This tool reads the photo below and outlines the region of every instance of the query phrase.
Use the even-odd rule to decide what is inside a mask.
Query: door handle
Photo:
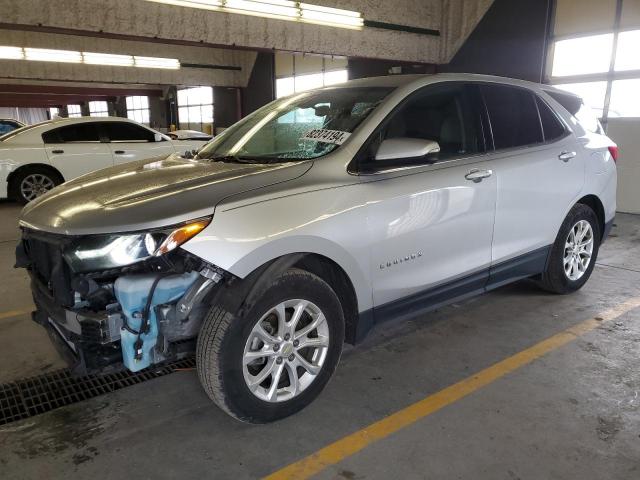
[[[481,182],[484,178],[488,178],[493,174],[492,170],[484,170],[474,169],[468,172],[465,176],[466,179],[477,183]]]
[[[64,150],[56,149],[57,150],[52,150],[52,153],[55,154],[63,154],[64,152]]]
[[[561,160],[566,163],[567,162],[571,159],[575,157],[576,157],[577,153],[574,151],[563,151],[565,152],[560,153],[558,157]]]
[[[120,154],[125,154],[125,151],[123,150],[117,150],[113,153],[117,154],[122,155]]]

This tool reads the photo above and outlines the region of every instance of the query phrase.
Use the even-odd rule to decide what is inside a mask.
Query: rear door
[[[496,213],[491,260],[494,265],[525,255],[538,265],[530,265],[535,271],[546,258],[544,249],[552,244],[567,211],[581,191],[584,183],[585,167],[578,154],[579,146],[567,126],[542,99],[529,89],[495,84],[481,86],[484,100],[488,111],[495,150],[491,157],[491,167],[497,175],[497,190]]]
[[[174,152],[174,148],[171,142],[163,138],[157,142],[155,132],[136,124],[129,122],[123,122],[113,121],[101,123],[103,130],[114,159],[115,164],[120,164],[140,160],[161,156],[166,156]]]
[[[109,146],[101,141],[97,122],[84,122],[57,128],[42,134],[46,153],[52,165],[61,172],[65,180],[70,180],[78,176],[113,165],[113,158]]]

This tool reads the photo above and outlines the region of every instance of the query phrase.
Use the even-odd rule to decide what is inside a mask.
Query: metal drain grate
[[[79,377],[72,376],[69,370],[64,369],[37,376],[0,385],[0,426],[47,412],[68,405],[85,400],[175,372],[178,369],[195,368],[195,357],[190,357],[159,367],[151,368],[135,373],[127,371],[103,375],[90,375]]]

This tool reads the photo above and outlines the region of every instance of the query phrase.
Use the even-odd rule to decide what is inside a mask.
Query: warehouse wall
[[[245,116],[275,99],[275,87],[274,83],[275,77],[275,54],[262,52],[257,56],[247,87],[242,90],[242,115]]]
[[[618,189],[617,208],[620,212],[640,214],[640,118],[611,118],[608,122],[607,133],[618,145],[619,149],[619,158],[617,163],[618,169]]]
[[[24,25],[144,37],[154,37],[177,41],[200,42],[211,45],[232,45],[258,49],[272,49],[353,56],[399,59],[421,62],[433,62],[438,60],[440,49],[440,37],[369,28],[360,31],[197,9],[137,0],[121,0],[106,4],[101,0],[60,0],[53,2],[46,0],[0,0],[3,24]],[[442,0],[400,0],[385,3],[372,0],[315,0],[317,4],[363,11],[368,19],[434,29],[440,29]],[[98,17],[97,11],[106,13]]]
[[[121,0],[107,4],[100,0],[60,0],[53,2],[46,0],[0,0],[1,24],[6,27],[13,24],[16,28],[61,29],[94,34],[149,37],[176,42],[187,42],[212,46],[231,46],[265,50],[269,49],[423,63],[447,63],[494,0],[396,0],[392,2],[382,2],[374,0],[314,0],[316,4],[353,10],[363,13],[365,20],[442,31],[440,36],[369,27],[360,31],[219,12],[137,0]],[[106,14],[95,15],[99,11]]]
[[[458,72],[467,72],[496,75],[517,78],[541,83],[543,78],[550,13],[553,0],[496,0],[461,47],[453,57],[448,65],[440,67],[439,71]]]

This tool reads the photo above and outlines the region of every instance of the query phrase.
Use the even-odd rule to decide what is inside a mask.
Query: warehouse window
[[[95,117],[109,117],[108,109],[108,105],[106,101],[90,101],[89,106],[90,116]]]
[[[210,87],[192,87],[178,90],[178,116],[180,129],[196,130],[211,133],[213,122],[213,89]]]
[[[76,104],[71,104],[73,105],[67,105],[67,107],[68,117],[71,118],[82,117],[81,106]]]
[[[616,54],[615,70],[619,71],[640,70],[640,55],[638,55],[638,45],[640,45],[640,30],[621,32],[618,37],[618,42]]]
[[[640,87],[640,56],[637,52],[640,41],[640,17],[629,14],[629,9],[637,8],[638,0],[604,1],[589,0],[588,6],[571,0],[557,0],[556,5],[556,21],[554,29],[556,37],[550,48],[550,82],[556,86],[580,96],[606,126],[608,117],[640,117],[640,100],[637,92]]]
[[[609,70],[612,52],[613,40],[614,34],[598,35],[557,41],[555,44],[552,75],[556,77],[607,72]]]
[[[609,110],[609,117],[640,117],[640,78],[636,79],[617,80],[612,83],[611,98]]]
[[[49,110],[49,118],[51,119],[55,119],[59,117],[60,117],[60,109],[57,107],[50,107]]]
[[[348,80],[348,70],[337,70],[339,71],[324,72],[320,73],[281,78],[276,80],[276,97],[278,98],[296,93],[298,93],[317,88],[345,82]]]
[[[126,97],[127,117],[130,119],[142,124],[149,125],[150,121],[150,115],[149,100],[147,96],[130,96]]]
[[[565,84],[560,84],[554,85],[557,87],[575,94],[581,97],[584,101],[584,103],[593,109],[598,117],[602,117],[603,113],[607,85],[607,81],[601,81],[597,82],[589,82]]]
[[[317,88],[346,82],[348,78],[347,59],[316,56],[307,56],[279,53],[276,56],[276,97],[279,98]]]

